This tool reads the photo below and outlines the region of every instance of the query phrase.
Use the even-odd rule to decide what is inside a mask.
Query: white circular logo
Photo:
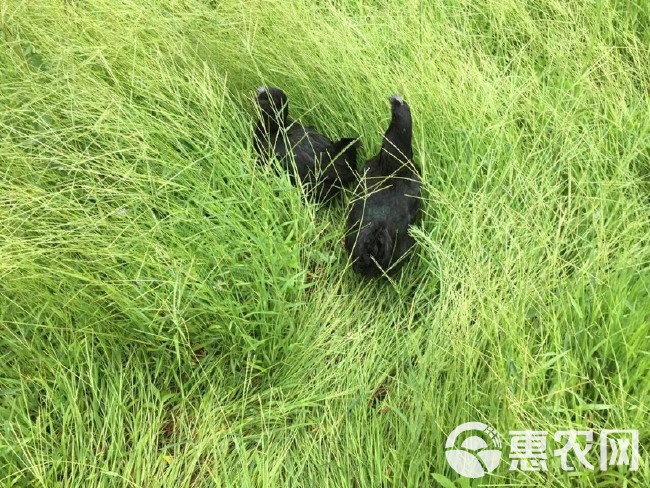
[[[458,426],[450,433],[445,444],[447,461],[454,470],[462,476],[469,478],[479,478],[495,470],[501,460],[501,443],[495,430],[488,425],[481,422],[468,422]],[[456,446],[456,441],[459,435],[468,431],[484,432],[483,437],[473,435],[466,437],[460,446]],[[482,438],[487,436],[487,442]]]

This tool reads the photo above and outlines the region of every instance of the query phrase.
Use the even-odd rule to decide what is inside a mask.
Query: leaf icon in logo
[[[462,476],[470,478],[478,478],[495,470],[500,461],[502,452],[494,447],[500,448],[501,444],[497,436],[496,431],[486,424],[479,422],[468,422],[457,427],[449,436],[445,445],[447,450],[445,454],[448,462],[455,471]],[[460,448],[454,448],[456,440],[460,434],[471,430],[482,432],[487,435],[492,446],[489,445],[484,438],[474,435],[468,437],[461,443]]]

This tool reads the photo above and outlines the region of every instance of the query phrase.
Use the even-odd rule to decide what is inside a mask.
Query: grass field
[[[505,0],[394,1],[0,0],[0,486],[253,487],[650,486],[650,4],[645,0]],[[254,88],[263,84],[280,86],[289,93],[292,113],[333,137],[360,136],[365,159],[377,151],[389,117],[388,95],[402,93],[413,109],[415,158],[423,177],[423,215],[413,233],[419,245],[403,272],[391,280],[364,281],[350,271],[342,245],[347,194],[344,200],[323,209],[308,203],[289,180],[255,164],[250,135]],[[555,430],[639,429],[640,469],[598,469],[598,445],[588,455],[596,470],[563,471],[553,454]],[[466,421],[484,421],[503,435],[504,453],[497,471],[473,482],[459,477],[446,462],[444,444],[452,429]],[[548,430],[548,473],[509,471],[509,430]]]

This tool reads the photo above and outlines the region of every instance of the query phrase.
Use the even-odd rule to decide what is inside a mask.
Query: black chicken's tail
[[[331,154],[332,158],[332,163],[328,169],[332,173],[332,177],[339,181],[342,186],[348,186],[357,181],[358,177],[356,166],[358,149],[360,148],[360,140],[352,138],[344,138],[333,143]]]

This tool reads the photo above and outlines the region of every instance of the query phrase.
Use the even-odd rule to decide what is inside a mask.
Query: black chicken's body
[[[254,135],[254,146],[262,161],[266,162],[275,157],[289,174],[293,184],[297,180],[303,185],[308,195],[318,202],[324,202],[335,196],[341,189],[357,180],[355,168],[358,143],[353,139],[344,139],[334,142],[314,129],[290,120],[288,114],[288,99],[281,89],[269,87],[260,87],[257,94],[257,102],[259,109],[259,120],[256,125]]]
[[[401,259],[414,244],[414,239],[408,235],[408,228],[416,219],[420,205],[420,181],[413,163],[412,136],[412,120],[409,106],[400,96],[392,96],[390,100],[392,108],[392,120],[384,136],[381,152],[367,162],[362,182],[363,197],[353,202],[348,217],[345,245],[351,257],[354,270],[367,277],[377,277],[385,273],[396,271],[404,263]]]

